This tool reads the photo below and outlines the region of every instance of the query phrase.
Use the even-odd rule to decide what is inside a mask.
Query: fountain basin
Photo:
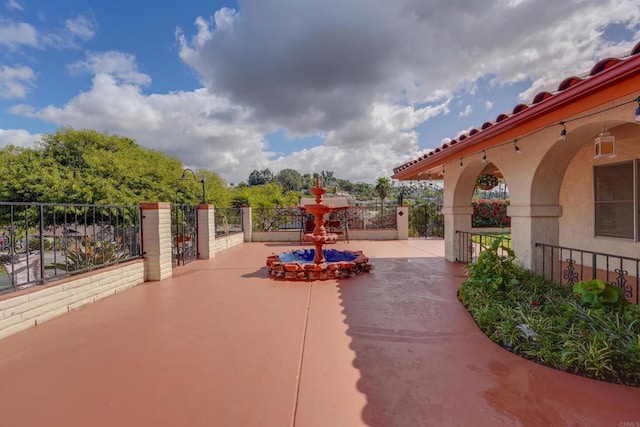
[[[269,275],[273,278],[278,279],[302,281],[335,279],[351,277],[371,271],[372,267],[369,263],[369,259],[360,251],[341,251],[333,249],[323,250],[323,254],[326,261],[318,264],[314,263],[315,249],[301,249],[272,255],[267,258],[267,264]]]

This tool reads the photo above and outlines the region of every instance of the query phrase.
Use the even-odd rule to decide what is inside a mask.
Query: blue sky
[[[371,182],[380,176],[389,176],[396,165],[439,145],[442,141],[512,110],[517,103],[529,103],[540,90],[553,91],[566,76],[585,73],[601,58],[627,54],[640,39],[640,12],[636,0],[569,0],[560,3],[549,0],[464,0],[455,2],[442,0],[297,0],[153,2],[112,0],[108,2],[69,0],[44,1],[0,0],[0,145],[32,146],[42,135],[65,126],[94,129],[133,138],[140,144],[178,157],[188,167],[211,169],[231,182],[245,181],[252,170],[293,168],[305,173],[331,169],[336,177]]]

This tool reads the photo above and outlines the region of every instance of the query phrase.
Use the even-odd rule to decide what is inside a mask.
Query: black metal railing
[[[214,212],[215,214],[215,219],[216,237],[226,236],[243,232],[242,217],[242,208],[218,208],[216,207]]]
[[[0,202],[0,293],[5,293],[56,280],[72,275],[101,268],[141,257],[140,208],[134,206],[27,203]]]
[[[396,206],[386,206],[382,212],[379,206],[350,206],[350,207],[336,209],[329,214],[328,221],[342,221],[342,230],[392,229],[397,228]],[[298,207],[290,207],[286,208],[252,208],[252,230],[257,232],[266,231],[281,231],[304,230],[307,220],[313,220],[313,216],[309,214],[304,210]]]
[[[349,230],[385,229],[393,229],[397,228],[397,210],[395,205],[391,206],[386,206],[382,209],[378,206],[350,206],[344,210],[345,219],[348,225]]]
[[[640,303],[639,297],[640,277],[640,259],[611,254],[546,244],[536,243],[536,248],[541,248],[542,254],[542,271],[538,272],[547,279],[569,286],[573,286],[577,282],[584,280],[599,279],[622,289],[626,299],[636,303]]]
[[[460,231],[455,231],[458,238],[458,253],[456,257],[456,261],[465,264],[469,264],[475,261],[480,253],[488,246],[490,246],[496,239],[501,238],[502,240],[501,247],[499,250],[498,254],[506,255],[502,247],[511,248],[511,238],[507,235],[495,233],[479,233]]]
[[[172,246],[172,267],[176,267],[187,264],[197,259],[197,206],[171,204],[171,224]]]
[[[409,235],[413,237],[423,237],[444,238],[444,215],[441,213],[442,205],[434,203],[425,203],[409,207]]]

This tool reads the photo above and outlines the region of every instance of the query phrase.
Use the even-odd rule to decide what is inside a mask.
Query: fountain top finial
[[[323,187],[320,186],[319,177],[316,177],[316,186],[310,189],[311,193],[315,195],[316,196],[315,201],[317,205],[320,205],[322,201],[322,195],[327,192],[326,191]]]

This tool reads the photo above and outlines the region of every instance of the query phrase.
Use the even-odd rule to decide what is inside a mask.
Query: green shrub
[[[460,287],[458,295],[480,328],[490,339],[514,353],[544,365],[572,373],[596,379],[640,387],[640,306],[629,304],[623,306],[615,305],[624,303],[582,303],[570,287],[546,281],[527,270],[514,266],[512,271],[519,283],[515,285],[505,285],[502,291],[470,277]],[[495,258],[496,254],[492,253],[490,258]],[[599,299],[613,299],[608,296]],[[470,267],[470,273],[474,271],[474,267]]]
[[[580,303],[586,307],[596,307],[609,306],[620,307],[628,303],[624,297],[624,291],[620,288],[607,283],[599,279],[592,279],[592,280],[577,282],[573,287],[573,292],[581,296]]]
[[[41,238],[39,237],[34,237],[29,239],[28,243],[28,247],[29,251],[39,251],[41,248]],[[48,239],[44,239],[44,249],[47,250],[51,249],[51,243]]]
[[[503,244],[503,237],[498,237],[493,240],[487,245],[482,245],[482,251],[475,262],[467,266],[469,273],[467,281],[474,285],[487,286],[496,291],[503,291],[509,286],[517,285],[520,282],[516,276],[517,267],[515,263],[515,255],[512,249]]]

